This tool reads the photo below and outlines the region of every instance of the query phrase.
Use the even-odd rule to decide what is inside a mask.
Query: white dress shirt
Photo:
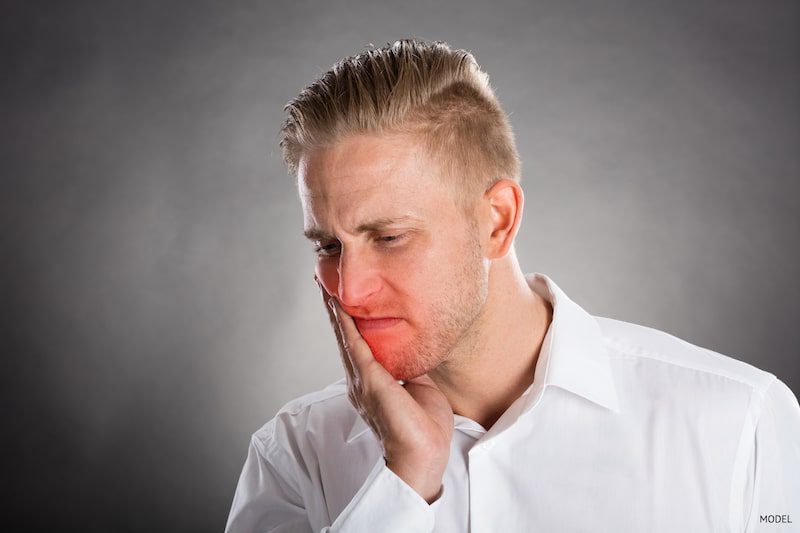
[[[553,304],[553,319],[543,341],[532,384],[487,431],[471,419],[456,414],[450,457],[439,498],[430,505],[385,465],[379,442],[348,401],[344,379],[290,402],[253,435],[227,523],[226,532],[476,532],[698,532],[787,531],[800,529],[800,405],[790,389],[771,373],[648,327],[589,315],[543,273],[526,275],[530,287]]]

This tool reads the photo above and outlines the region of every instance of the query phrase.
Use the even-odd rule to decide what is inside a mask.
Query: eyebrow
[[[378,232],[390,226],[400,223],[412,221],[419,222],[420,220],[411,216],[405,215],[398,217],[385,217],[379,218],[363,223],[356,227],[356,233]],[[306,238],[313,241],[333,238],[332,235],[318,228],[310,228],[303,232]]]

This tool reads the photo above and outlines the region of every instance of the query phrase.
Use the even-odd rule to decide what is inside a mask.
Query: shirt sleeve
[[[296,460],[271,438],[260,439],[253,435],[246,460],[236,490],[225,530],[226,533],[243,533],[266,532],[274,533],[313,532],[303,498],[300,478],[296,473]],[[350,502],[330,526],[321,528],[319,533],[354,533],[379,531],[389,533],[429,533],[433,530],[436,510],[442,500],[444,488],[430,505],[412,488],[389,469],[382,456]]]
[[[780,379],[775,379],[767,389],[755,430],[754,439],[747,469],[747,480],[745,484],[744,519],[746,533],[788,531],[800,527],[800,405],[791,390]]]
[[[285,467],[290,464],[288,454],[284,453],[272,440],[262,441],[256,436],[252,436],[248,452],[237,486],[224,533],[245,533],[268,532],[273,533],[312,532],[300,492],[298,480]],[[285,471],[280,470],[281,465]]]
[[[349,532],[371,532],[378,531],[390,533],[429,533],[434,529],[435,509],[442,500],[443,488],[431,506],[418,493],[386,466],[385,460],[382,456],[374,467],[359,491],[330,527],[323,530],[330,533]]]

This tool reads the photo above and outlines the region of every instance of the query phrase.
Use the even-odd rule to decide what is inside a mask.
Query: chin
[[[415,378],[422,376],[434,369],[437,365],[432,363],[431,359],[420,356],[415,349],[410,357],[407,353],[398,352],[375,355],[375,359],[391,374],[393,378],[397,380],[410,381]]]
[[[378,346],[374,347],[368,342],[375,358],[396,380],[408,381],[425,374],[430,370],[424,363],[424,358],[420,357],[418,350],[390,350],[382,349]]]
[[[401,357],[378,357],[376,354],[376,360],[392,375],[394,379],[399,380],[408,381],[425,373],[424,369],[420,370],[412,361],[408,361]]]
[[[425,374],[425,371],[420,371],[410,370],[402,368],[387,368],[387,371],[392,375],[395,380],[410,381],[416,378]]]

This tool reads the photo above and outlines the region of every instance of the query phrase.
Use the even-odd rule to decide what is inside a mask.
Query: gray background
[[[3,2],[0,10],[1,202],[3,409],[4,476],[11,519],[30,528],[94,531],[221,531],[251,434],[288,400],[340,378],[339,361],[312,276],[313,254],[301,235],[301,212],[276,144],[283,104],[339,58],[407,35],[440,40],[474,51],[511,116],[523,161],[527,205],[517,248],[524,270],[545,272],[589,312],[652,326],[775,373],[797,392],[800,387],[798,344],[798,3],[794,1],[569,1],[492,3],[479,1],[358,2]]]

